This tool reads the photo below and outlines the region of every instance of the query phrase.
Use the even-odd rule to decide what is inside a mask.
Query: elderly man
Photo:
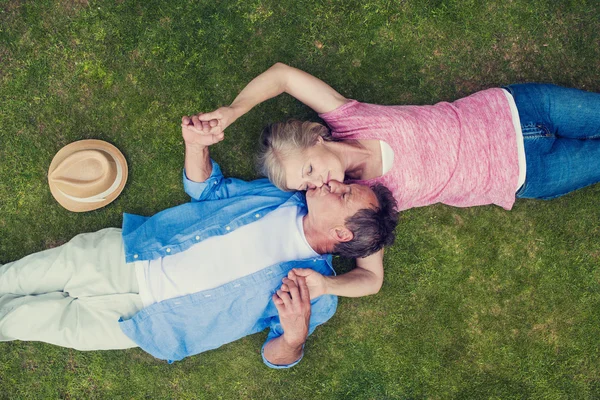
[[[218,165],[209,158],[208,146],[222,139],[203,132],[201,122],[195,117],[183,117],[182,132],[186,146],[184,188],[193,201],[163,211],[151,217],[124,214],[122,230],[112,228],[77,236],[65,245],[28,256],[0,267],[0,340],[34,340],[82,350],[121,349],[138,346],[158,358],[173,361],[214,348],[269,327],[270,331],[262,352],[264,363],[273,368],[290,367],[300,361],[307,336],[335,313],[337,296],[324,294],[312,299],[304,277],[293,275],[292,268],[311,269],[324,276],[333,275],[329,253],[366,256],[393,242],[397,213],[391,193],[385,188],[335,183],[302,194],[282,192],[264,179],[249,182],[224,178]],[[341,285],[356,285],[360,277],[341,280]]]

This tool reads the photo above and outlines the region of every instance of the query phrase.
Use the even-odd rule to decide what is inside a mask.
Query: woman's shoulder
[[[323,113],[318,113],[319,117],[326,121],[331,120],[342,118],[355,110],[361,103],[356,100],[352,99],[346,99],[346,102],[342,104],[333,110]]]

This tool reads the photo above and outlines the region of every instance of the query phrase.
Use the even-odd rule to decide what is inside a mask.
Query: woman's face
[[[341,159],[330,148],[330,144],[320,139],[315,145],[307,149],[290,154],[285,158],[284,166],[286,177],[286,185],[288,189],[297,190],[306,190],[312,188],[319,188],[331,180],[335,180],[339,182],[344,182],[345,171]]]

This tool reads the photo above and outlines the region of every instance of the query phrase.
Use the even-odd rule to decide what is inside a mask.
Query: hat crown
[[[124,155],[113,145],[105,141],[93,139],[85,139],[68,144],[59,150],[53,158],[48,170],[48,178],[49,188],[53,196],[60,205],[71,211],[78,212],[90,211],[103,207],[113,201],[122,191],[127,181],[128,173],[128,167]]]
[[[117,169],[115,161],[111,155],[101,150],[91,149],[87,149],[74,152],[61,161],[49,175],[49,179],[61,191],[67,195],[78,198],[87,198],[96,196],[104,192],[109,189],[115,180],[117,175]]]

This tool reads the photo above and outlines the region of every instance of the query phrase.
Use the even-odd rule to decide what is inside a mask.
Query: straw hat
[[[89,139],[71,143],[62,148],[53,158],[48,171],[48,180],[51,192],[55,199],[65,208],[74,212],[81,212],[93,210],[103,207],[113,201],[122,191],[127,180],[128,172],[127,164],[124,156],[115,146],[104,141]]]

